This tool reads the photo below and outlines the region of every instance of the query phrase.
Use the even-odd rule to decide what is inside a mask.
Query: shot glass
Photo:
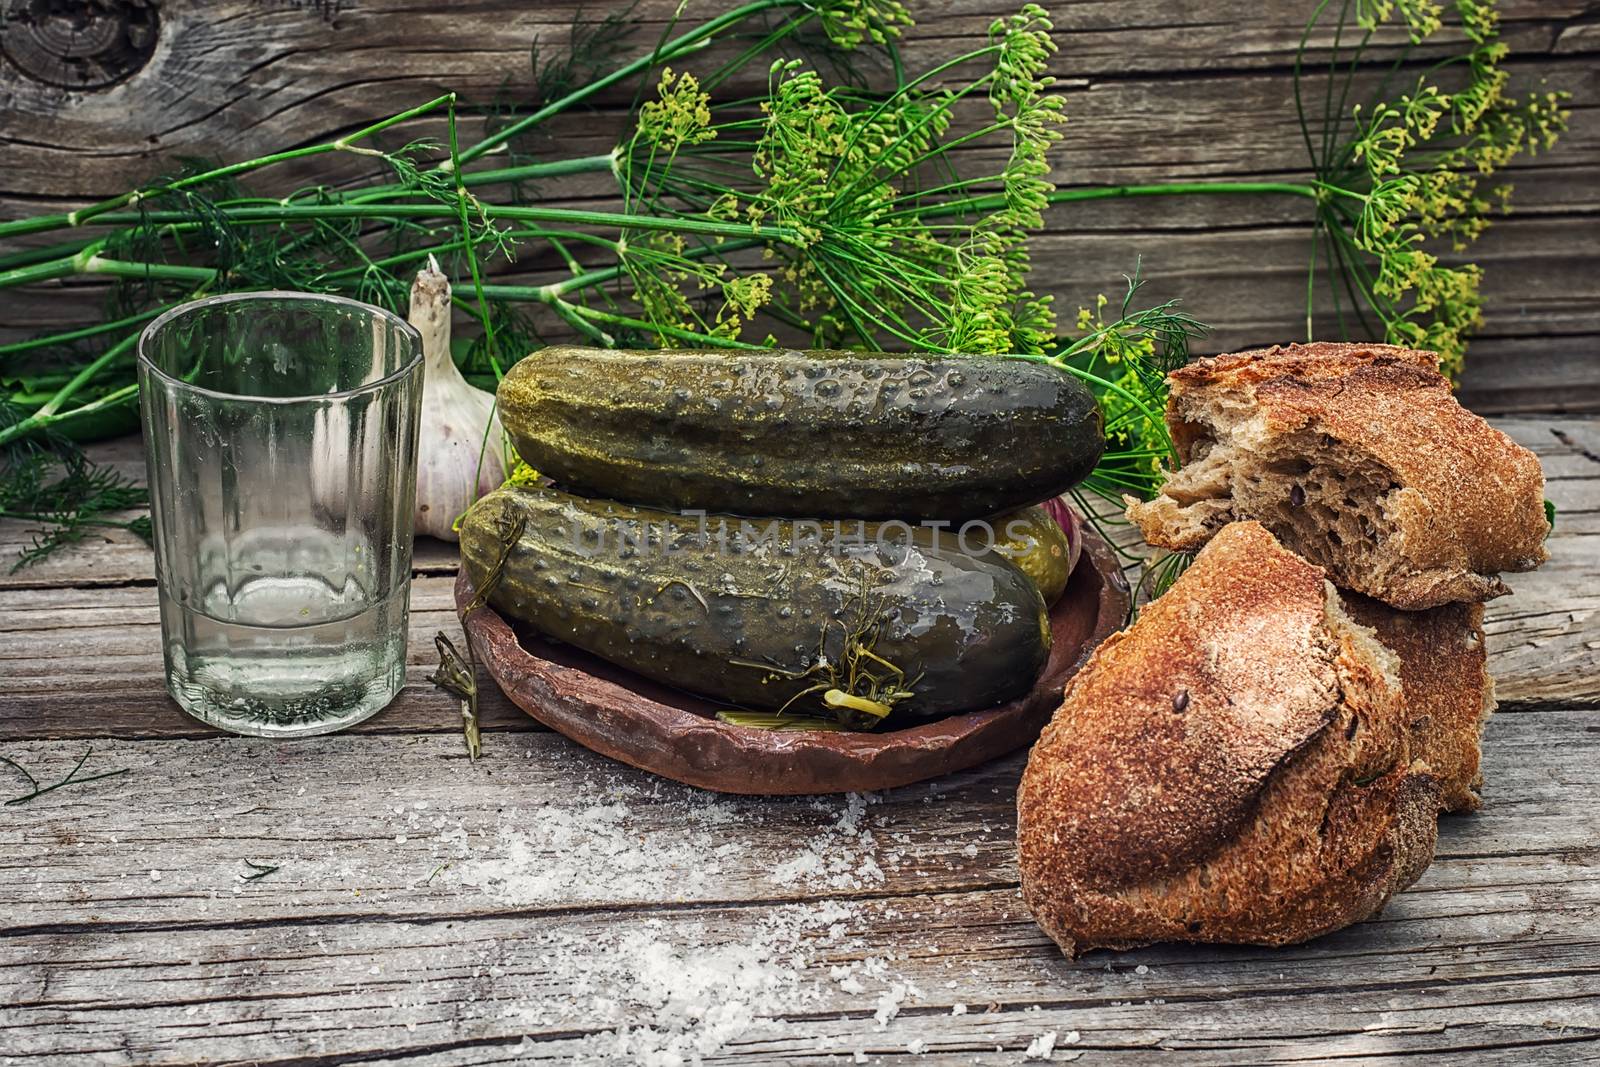
[[[150,322],[139,340],[138,364],[167,684],[173,698],[194,718],[232,732],[263,737],[333,732],[367,718],[388,704],[403,686],[422,368],[420,335],[391,312],[348,299],[284,291],[218,296],[185,304]]]

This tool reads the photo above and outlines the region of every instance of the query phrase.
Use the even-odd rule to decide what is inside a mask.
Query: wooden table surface
[[[1600,416],[1498,418],[1497,424],[1541,455],[1559,516],[1545,569],[1513,578],[1515,595],[1492,603],[1487,626],[1501,704],[1485,735],[1486,806],[1479,814],[1444,818],[1433,867],[1377,919],[1290,950],[1171,946],[1066,961],[1022,909],[1012,839],[1020,755],[956,777],[877,795],[769,800],[720,797],[667,783],[593,755],[537,726],[497,695],[485,701],[484,758],[465,759],[456,703],[428,685],[434,631],[452,628],[450,548],[421,544],[414,583],[409,687],[392,707],[346,735],[287,742],[223,736],[184,717],[163,693],[151,553],[120,535],[0,579],[0,753],[53,782],[87,753],[81,774],[127,770],[0,809],[0,1063],[401,1063],[417,1065],[587,1061],[749,1063],[1015,1063],[1046,1051],[1056,1061],[1125,1062],[1168,1050],[1182,1064],[1387,1059],[1436,1052],[1510,1064],[1600,1059],[1600,490]],[[13,553],[27,529],[0,523],[0,553]],[[98,454],[137,468],[135,446],[125,441]],[[25,792],[22,776],[1,767],[6,796]]]

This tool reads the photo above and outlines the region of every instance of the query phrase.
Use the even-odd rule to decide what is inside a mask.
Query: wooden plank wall
[[[0,219],[114,195],[182,154],[237,159],[317,141],[452,89],[472,101],[526,100],[531,89],[530,45],[561,48],[579,0],[531,4],[492,0],[430,5],[408,0],[208,0],[166,0],[148,62],[125,82],[86,93],[53,87],[0,57]],[[1305,161],[1290,95],[1293,54],[1311,0],[1056,0],[1048,5],[1060,29],[1057,67],[1072,119],[1054,178],[1062,186],[1188,178],[1277,179],[1301,177]],[[1571,91],[1572,130],[1557,151],[1515,165],[1516,212],[1493,229],[1474,252],[1487,271],[1487,322],[1470,355],[1465,399],[1485,411],[1600,410],[1600,106],[1600,0],[1505,0],[1501,6],[1517,86]],[[1040,286],[1069,307],[1120,285],[1120,275],[1141,259],[1154,296],[1182,295],[1190,311],[1216,326],[1206,351],[1299,337],[1308,222],[1298,199],[1208,197],[1104,202],[1056,207],[1036,254]],[[980,39],[994,15],[1014,9],[1006,0],[937,0],[909,5],[919,21],[905,48],[913,69]],[[90,314],[94,287],[80,284],[0,295],[0,325],[9,336]],[[627,95],[602,98],[598,112],[557,126],[548,148],[566,155],[608,149],[620,131]],[[677,0],[640,0],[641,44],[653,40]],[[602,203],[605,193],[590,179],[544,190],[564,203]],[[14,21],[5,27],[4,53],[36,67]],[[291,188],[311,175],[291,169],[272,178],[273,188]],[[1370,53],[1378,62],[1393,56],[1399,37],[1391,33]],[[719,0],[691,0],[687,17],[723,8]],[[108,5],[114,9],[145,9],[140,0]]]

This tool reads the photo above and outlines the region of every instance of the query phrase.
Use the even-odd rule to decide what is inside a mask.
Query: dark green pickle
[[[503,555],[505,561],[488,600],[497,610],[539,631],[656,681],[745,708],[829,714],[823,695],[830,687],[870,699],[869,685],[844,686],[851,643],[857,647],[857,665],[903,695],[892,701],[895,720],[933,717],[994,705],[1029,691],[1047,657],[1051,633],[1044,603],[1033,581],[997,553],[961,551],[957,538],[899,524],[884,531],[876,524],[816,522],[672,514],[543,488],[505,487],[482,498],[469,509],[461,525],[461,557],[475,585],[486,581]]]
[[[561,485],[585,494],[664,508],[695,508],[734,514],[966,520],[1043,500],[1063,493],[1091,473],[1103,450],[1102,417],[1094,397],[1078,380],[1055,368],[1020,359],[938,355],[896,355],[778,350],[632,352],[554,345],[517,363],[498,390],[501,419],[523,460]]]

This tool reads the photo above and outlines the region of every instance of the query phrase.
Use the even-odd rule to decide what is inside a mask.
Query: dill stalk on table
[[[59,789],[123,775],[129,773],[129,768],[122,768],[79,777],[79,772],[92,754],[93,749],[90,745],[66,775],[53,783],[42,785],[26,767],[8,757],[0,756],[0,761],[22,775],[28,782],[29,791],[4,801],[5,806],[16,806],[28,803],[41,796]]]

